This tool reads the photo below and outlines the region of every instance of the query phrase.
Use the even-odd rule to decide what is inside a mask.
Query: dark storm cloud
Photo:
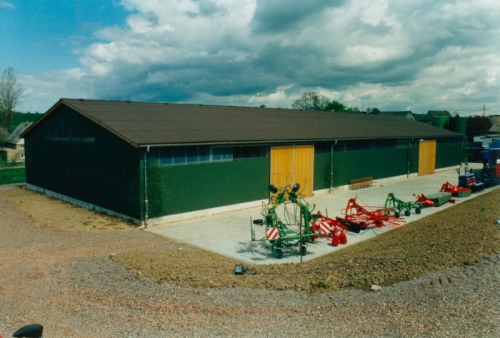
[[[293,28],[307,18],[320,13],[329,8],[340,7],[349,1],[347,0],[321,0],[299,1],[294,2],[286,0],[258,0],[257,5],[253,19],[253,28],[256,33],[271,33],[284,31]]]

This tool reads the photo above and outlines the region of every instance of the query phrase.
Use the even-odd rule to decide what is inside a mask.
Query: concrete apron
[[[251,219],[262,219],[261,208],[253,208],[247,210],[150,227],[148,231],[170,238],[185,242],[205,250],[214,252],[244,262],[254,264],[276,264],[305,262],[355,244],[394,229],[393,225],[379,228],[368,228],[357,234],[348,231],[346,245],[331,246],[331,238],[320,238],[315,244],[309,243],[307,247],[307,255],[300,257],[298,245],[285,248],[283,258],[277,259],[266,238],[264,226],[253,225],[256,240],[252,242],[251,229]],[[350,191],[341,190],[326,196],[307,198],[310,206],[315,206],[313,213],[320,211],[329,217],[342,216],[341,209],[345,208],[350,197],[357,196],[358,203],[362,205],[383,207],[388,194],[392,192],[399,199],[406,202],[417,200],[413,194],[422,194],[429,195],[439,192],[441,185],[447,181],[454,185],[458,185],[458,172],[454,169],[448,169],[429,175],[379,184],[375,183],[373,187]],[[404,217],[407,223],[453,206],[497,188],[489,188],[465,198],[455,198],[455,204],[447,203],[438,207],[424,208],[419,216],[413,212],[410,217]],[[481,165],[471,164],[475,168],[481,168]]]

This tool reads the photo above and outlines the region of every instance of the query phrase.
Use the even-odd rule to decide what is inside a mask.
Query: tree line
[[[302,110],[332,111],[333,112],[348,112],[350,113],[359,112],[359,109],[356,107],[348,107],[344,104],[335,100],[330,100],[326,97],[317,93],[317,92],[312,91],[310,92],[303,92],[299,98],[292,103],[292,108]],[[367,112],[375,113],[376,114],[380,112],[377,108],[367,108]]]

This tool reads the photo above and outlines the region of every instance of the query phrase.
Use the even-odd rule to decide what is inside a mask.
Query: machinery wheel
[[[410,216],[411,214],[410,210],[405,210],[405,214],[404,212],[405,216]]]
[[[397,210],[394,214],[396,218],[400,218],[401,215],[400,214]]]
[[[300,248],[300,254],[301,256],[305,256],[307,251],[307,247],[304,245],[303,244]]]
[[[420,214],[421,213],[421,209],[420,208],[416,208],[415,211],[416,214]]]
[[[277,259],[281,259],[283,256],[283,251],[280,249],[276,249],[276,257]]]

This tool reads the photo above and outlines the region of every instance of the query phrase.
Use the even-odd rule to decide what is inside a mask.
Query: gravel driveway
[[[170,247],[174,250],[191,250],[181,243],[141,231],[64,231],[36,226],[30,219],[0,197],[0,335],[9,338],[18,327],[32,323],[39,323],[45,326],[45,337],[286,337],[298,335],[316,337],[500,337],[500,254],[475,264],[426,275],[417,279],[388,286],[377,292],[356,290],[327,293],[312,293],[292,291],[272,291],[237,288],[195,288],[153,283],[150,279],[136,275],[110,259],[110,254],[128,252],[139,248],[153,251]]]

